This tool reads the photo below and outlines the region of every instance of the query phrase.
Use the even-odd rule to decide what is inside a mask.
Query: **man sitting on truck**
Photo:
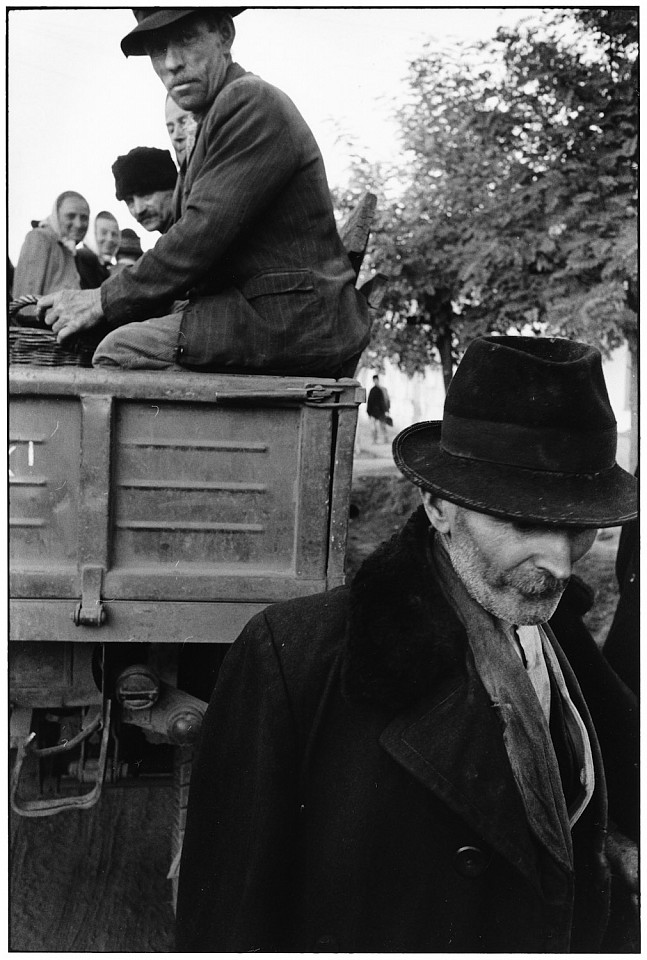
[[[177,104],[192,113],[198,121],[197,138],[185,173],[181,177],[175,194],[175,223],[133,268],[107,280],[98,291],[87,293],[65,291],[41,298],[39,304],[60,342],[103,321],[113,328],[96,351],[93,363],[135,368],[175,368],[339,377],[352,374],[370,333],[367,301],[356,289],[354,273],[337,231],[322,157],[310,129],[286,95],[232,61],[231,50],[235,35],[234,18],[241,9],[223,8],[135,9],[137,25],[120,44],[125,55],[149,55],[154,69]],[[173,301],[189,297],[185,309],[173,312]]]

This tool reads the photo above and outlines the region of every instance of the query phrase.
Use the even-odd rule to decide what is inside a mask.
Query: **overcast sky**
[[[49,8],[11,10],[8,15],[8,148],[9,255],[15,264],[31,220],[48,216],[56,196],[65,189],[79,190],[89,201],[92,215],[104,208],[114,212],[121,226],[137,227],[123,204],[115,200],[111,165],[117,156],[139,145],[169,147],[164,121],[164,90],[146,57],[123,57],[118,42],[136,23],[130,8]],[[349,150],[338,135],[351,134],[372,160],[391,159],[396,153],[394,106],[402,92],[408,63],[429,39],[442,46],[460,39],[478,39],[492,36],[500,24],[511,24],[530,14],[530,9],[482,7],[249,8],[236,19],[237,35],[233,51],[237,62],[283,89],[293,99],[313,129],[322,150],[331,186],[345,184]],[[146,248],[157,238],[136,227]]]

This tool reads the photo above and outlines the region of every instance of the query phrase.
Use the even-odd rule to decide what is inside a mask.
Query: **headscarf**
[[[60,243],[75,256],[78,243],[71,238],[67,238],[63,237],[58,214],[60,207],[65,199],[69,197],[77,197],[87,204],[87,202],[82,195],[74,191],[65,191],[56,198],[51,214],[46,218],[40,221],[38,227],[47,227],[52,230],[57,237]]]

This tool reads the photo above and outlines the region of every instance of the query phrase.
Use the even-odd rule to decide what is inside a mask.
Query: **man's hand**
[[[45,314],[45,323],[50,326],[57,335],[57,340],[60,344],[69,337],[94,327],[103,319],[100,288],[88,290],[64,290],[38,298],[38,307],[39,315]]]

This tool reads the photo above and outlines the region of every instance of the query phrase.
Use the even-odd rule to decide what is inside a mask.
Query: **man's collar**
[[[421,506],[398,533],[367,558],[355,577],[350,590],[349,620],[344,655],[344,684],[346,692],[352,699],[364,699],[396,707],[404,707],[417,701],[432,689],[440,678],[461,675],[464,669],[465,630],[444,597],[433,566],[429,541],[429,521]]]
[[[222,83],[212,101],[202,112],[192,111],[193,116],[198,126],[195,132],[195,139],[197,140],[200,127],[225,87],[230,83],[247,73],[239,64],[232,60],[228,64]]]

